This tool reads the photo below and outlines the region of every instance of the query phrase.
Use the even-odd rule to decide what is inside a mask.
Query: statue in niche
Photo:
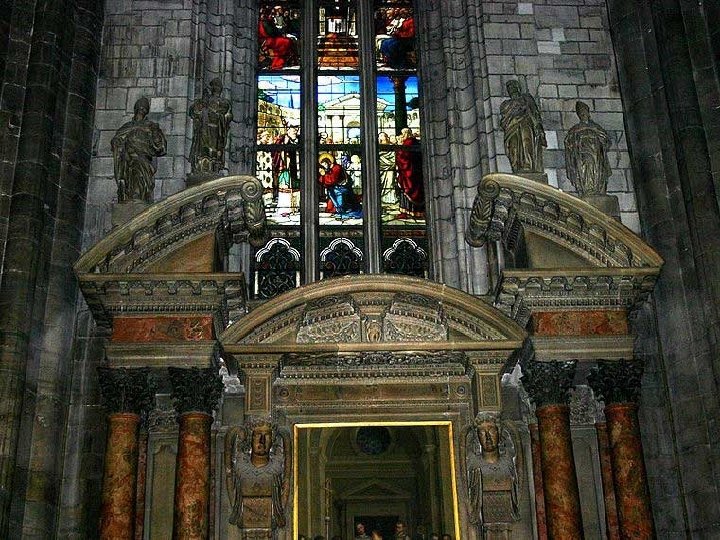
[[[504,145],[513,173],[543,173],[543,150],[547,145],[545,134],[539,109],[533,97],[528,93],[522,93],[519,81],[511,80],[506,83],[506,88],[510,98],[501,104],[501,125],[504,132]]]
[[[190,153],[190,157],[192,173],[217,173],[225,167],[225,150],[227,143],[230,123],[233,118],[230,101],[221,96],[223,87],[219,77],[211,81],[208,89],[203,90],[202,97],[194,101],[189,110],[188,114],[193,120],[193,138]]]
[[[268,420],[250,420],[245,426],[233,428],[227,433],[225,440],[225,465],[227,482],[232,511],[229,521],[242,529],[265,529],[274,530],[285,527],[286,522],[285,515],[290,489],[290,472],[291,454],[288,438],[280,436]]]
[[[515,448],[509,432],[500,425],[496,414],[479,414],[474,427],[468,434],[466,441],[467,448],[468,494],[471,522],[480,528],[483,539],[503,538],[511,523],[519,518],[518,495],[518,480]]]
[[[148,98],[142,97],[134,104],[134,118],[118,129],[111,142],[114,166],[114,173],[118,191],[118,202],[137,201],[152,202],[154,187],[154,176],[156,169],[153,163],[153,158],[165,155],[167,147],[166,139],[158,124],[145,118],[150,111],[150,104]]]
[[[611,176],[612,172],[607,155],[610,141],[609,136],[606,130],[590,118],[590,108],[586,103],[579,101],[576,104],[576,112],[580,122],[569,129],[565,138],[565,159],[568,178],[581,197],[588,195],[605,195],[607,188],[607,179]]]

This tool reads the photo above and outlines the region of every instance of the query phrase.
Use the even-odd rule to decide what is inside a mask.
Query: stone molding
[[[507,250],[514,251],[524,228],[545,238],[589,262],[594,267],[642,268],[647,267],[659,269],[663,262],[658,254],[630,230],[584,201],[555,188],[512,175],[496,173],[485,176],[478,186],[478,193],[474,202],[467,234],[468,244],[478,247],[490,241],[501,241]]]
[[[178,367],[185,367],[208,368],[218,364],[219,352],[219,344],[215,340],[200,342],[144,343],[108,343],[105,347],[106,356],[110,367],[116,368],[125,367],[136,367],[161,368],[173,366]]]
[[[539,270],[504,270],[495,298],[495,306],[522,326],[526,325],[533,311],[600,309],[604,308],[613,309],[623,308],[632,309],[646,301],[656,282],[659,268],[589,268],[568,270],[555,269]]]
[[[103,404],[110,413],[134,413],[142,416],[154,408],[155,395],[157,388],[157,383],[151,374],[149,369],[143,368],[130,369],[126,368],[117,368],[97,367],[99,383]]]
[[[183,368],[169,367],[168,371],[172,389],[173,403],[178,414],[193,412],[200,412],[212,415],[219,403],[224,388],[222,380],[215,368]]]
[[[565,405],[569,403],[570,392],[575,374],[577,361],[555,361],[545,362],[531,361],[521,366],[523,373],[521,381],[531,400],[537,408],[549,405]]]
[[[109,328],[114,315],[202,314],[214,314],[224,329],[232,320],[238,319],[245,314],[247,303],[245,278],[242,273],[185,273],[181,274],[80,274],[80,287],[96,322],[101,328]]]
[[[186,189],[155,204],[123,225],[114,230],[83,255],[75,265],[75,271],[80,275],[88,273],[142,273],[152,264],[190,242],[209,233],[214,233],[221,244],[228,245],[246,240],[255,246],[264,243],[267,232],[261,184],[256,178],[249,176],[230,176],[211,181],[204,184]]]
[[[605,361],[600,363],[590,371],[587,378],[588,384],[593,390],[598,400],[603,401],[607,405],[615,403],[637,403],[640,397],[641,381],[643,370],[642,361]]]

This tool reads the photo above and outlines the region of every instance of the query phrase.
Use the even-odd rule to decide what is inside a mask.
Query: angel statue
[[[291,456],[289,438],[278,434],[272,423],[266,420],[251,420],[243,426],[230,429],[225,437],[225,466],[229,496],[232,510],[229,522],[243,529],[268,529],[273,531],[286,525],[285,514],[289,494],[290,464]]]
[[[507,429],[503,429],[499,423],[497,415],[490,413],[481,413],[477,418],[473,429],[468,432],[467,439],[468,498],[470,506],[470,521],[482,530],[482,539],[505,538],[512,522],[518,520],[518,478],[516,466],[516,453],[513,441]]]

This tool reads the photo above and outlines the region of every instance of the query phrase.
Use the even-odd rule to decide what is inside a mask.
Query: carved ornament
[[[150,373],[150,369],[142,368],[129,369],[125,368],[114,368],[98,367],[99,383],[103,404],[111,413],[122,412],[129,412],[144,415],[154,407],[155,393],[157,389],[157,383]]]
[[[531,400],[537,407],[556,404],[568,404],[570,391],[575,373],[577,361],[560,362],[556,361],[546,362],[531,361],[521,366],[523,373],[521,381]]]
[[[218,405],[224,388],[222,379],[215,368],[181,368],[169,367],[168,371],[172,388],[172,393],[174,405],[178,414],[196,411],[212,414]]]
[[[607,405],[613,403],[637,403],[640,397],[641,381],[643,370],[642,361],[605,361],[600,363],[587,375],[588,384],[594,391],[598,399],[602,401]]]

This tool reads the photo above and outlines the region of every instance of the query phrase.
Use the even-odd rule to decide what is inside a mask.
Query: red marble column
[[[647,481],[646,471],[643,457],[636,403],[626,402],[605,404],[605,413],[608,429],[608,434],[621,536],[622,538],[643,539],[653,538],[654,527]]]
[[[210,483],[210,429],[213,416],[202,412],[187,412],[180,415],[180,422],[176,474],[174,512],[173,539],[178,540],[203,540],[208,538]]]
[[[100,538],[110,540],[134,540],[137,459],[138,453],[138,435],[140,415],[132,413],[114,413],[109,415],[109,426],[105,457],[101,510]]]
[[[548,536],[546,518],[544,489],[542,476],[541,449],[538,428],[537,424],[529,424],[529,428],[531,440],[531,449],[533,469],[533,476],[535,492],[534,494],[538,540],[547,540]]]
[[[606,531],[607,540],[620,540],[618,517],[612,468],[607,426],[603,421],[595,424],[598,444],[605,511]]]
[[[541,450],[541,460],[547,522],[548,537],[553,540],[576,540],[584,538],[578,488],[571,438],[569,416],[569,406],[564,404],[549,404],[537,407],[536,412]]]

